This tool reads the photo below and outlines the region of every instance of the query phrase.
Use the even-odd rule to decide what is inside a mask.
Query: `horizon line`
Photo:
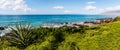
[[[103,15],[101,14],[0,14],[1,15]]]

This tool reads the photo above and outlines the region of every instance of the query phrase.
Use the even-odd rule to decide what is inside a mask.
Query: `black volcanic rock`
[[[0,27],[0,30],[5,30],[5,28],[4,27]]]

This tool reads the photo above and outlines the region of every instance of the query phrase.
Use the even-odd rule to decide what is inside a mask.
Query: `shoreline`
[[[78,28],[82,26],[87,26],[90,27],[90,26],[99,26],[100,24],[103,24],[103,23],[109,23],[109,22],[112,22],[114,19],[113,18],[102,18],[102,19],[96,19],[95,21],[78,21],[78,22],[72,22],[71,24],[70,22],[65,22],[60,24],[44,24],[38,27],[37,28],[42,27],[42,28],[60,28],[64,26],[67,26],[67,27],[75,27]],[[0,26],[0,36],[2,36],[5,35],[6,33],[10,33],[11,30],[10,27],[13,27],[14,28],[14,26]],[[35,27],[36,28],[36,27]]]
[[[71,27],[77,27],[77,28],[82,25],[85,26],[96,26],[104,23],[108,23],[113,22],[114,19],[112,18],[104,18],[100,19],[96,19],[95,21],[81,21],[75,22],[69,23],[71,22],[67,22],[60,24],[49,24],[51,25],[47,24],[42,24],[44,25],[40,27],[47,28],[45,27],[49,28],[53,28],[51,27],[55,28],[59,28],[64,26]]]

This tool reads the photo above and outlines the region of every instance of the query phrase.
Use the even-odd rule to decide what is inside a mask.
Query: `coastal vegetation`
[[[116,21],[120,21],[120,16],[118,16],[113,20]]]
[[[17,25],[16,28],[18,29],[11,28],[12,30],[11,32],[7,34],[0,38],[0,50],[119,50],[120,48],[120,18],[118,17],[114,19],[114,22],[106,23],[102,24],[98,26],[90,26],[92,27],[84,26],[85,25],[78,27],[80,28],[73,27],[69,27],[65,26],[58,28],[41,28],[43,27],[37,28],[31,28],[31,26],[29,25]]]

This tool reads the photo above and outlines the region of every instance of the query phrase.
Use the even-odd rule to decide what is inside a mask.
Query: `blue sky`
[[[119,12],[117,11],[120,11],[120,0],[1,0],[0,5],[0,14],[100,14],[106,12],[111,12],[106,14],[116,13],[116,10],[118,14]]]

